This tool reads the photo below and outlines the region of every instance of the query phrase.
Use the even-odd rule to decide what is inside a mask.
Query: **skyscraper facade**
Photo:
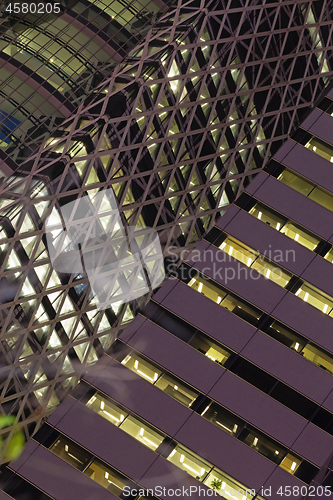
[[[85,376],[72,395],[67,398],[28,443],[21,457],[4,469],[0,479],[4,492],[16,500],[25,487],[32,498],[89,498],[169,498],[174,496],[200,498],[214,495],[236,500],[331,497],[333,485],[333,347],[331,333],[333,310],[333,237],[332,233],[333,203],[332,165],[333,161],[333,91],[307,118],[292,139],[288,140],[245,191],[115,341],[111,348]]]
[[[0,11],[0,50],[1,72],[0,113],[1,128],[0,139],[1,160],[13,159],[18,163],[31,154],[56,125],[74,113],[77,107],[86,97],[135,46],[154,22],[168,9],[168,2],[144,0],[137,2],[63,0],[59,2],[11,2],[6,0],[1,2]]]
[[[144,300],[134,299],[127,303],[114,301],[102,310],[98,307],[97,294],[85,271],[62,272],[52,265],[49,249],[64,235],[64,207],[71,203],[70,221],[78,220],[77,203],[85,197],[88,217],[95,212],[99,219],[99,233],[109,234],[115,217],[119,217],[123,228],[148,227],[158,232],[167,267],[183,258],[215,224],[230,202],[234,201],[256,173],[260,172],[271,156],[296,129],[300,121],[328,89],[332,72],[332,2],[272,2],[260,6],[255,1],[191,1],[187,2],[142,4],[128,21],[124,9],[113,16],[110,9],[120,9],[118,3],[103,4],[110,28],[104,46],[97,36],[91,49],[93,64],[85,81],[83,66],[76,69],[75,78],[68,73],[79,55],[88,60],[88,54],[65,37],[61,48],[45,63],[21,52],[17,33],[8,38],[11,24],[25,27],[24,17],[16,20],[13,14],[4,18],[4,59],[21,68],[30,80],[37,79],[42,95],[44,121],[56,117],[47,129],[31,127],[21,115],[25,95],[37,96],[34,90],[10,102],[8,90],[3,115],[1,207],[1,261],[2,389],[1,400],[5,412],[16,415],[27,436],[34,431],[77,381],[83,371],[109,349],[115,337],[142,307]],[[78,8],[78,22],[93,28],[102,15],[102,2],[87,3],[85,8],[78,2],[67,6],[72,13]],[[81,248],[76,238],[63,241],[63,256]],[[70,13],[65,9],[61,16],[46,22],[66,31],[64,23]],[[44,86],[63,103],[47,108]],[[38,20],[28,14],[29,28],[39,33]],[[140,31],[133,42],[126,21]],[[123,59],[110,70],[110,47],[114,48],[113,59]],[[146,9],[145,22],[138,27],[137,19],[142,9]],[[72,76],[80,90],[68,90]],[[61,113],[66,100],[72,106],[67,114]],[[127,39],[121,26],[114,32],[116,22],[127,26]],[[37,108],[27,110],[27,117],[37,116]],[[76,49],[74,56],[65,63],[65,54]],[[35,47],[26,32],[26,46]],[[45,34],[38,38],[44,52]],[[49,88],[49,69],[55,91]],[[130,277],[124,273],[118,288]],[[81,227],[87,220],[80,215]],[[107,72],[98,76],[97,68]],[[47,227],[52,238],[47,239]]]

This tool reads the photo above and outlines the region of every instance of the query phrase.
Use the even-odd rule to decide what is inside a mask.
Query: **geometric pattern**
[[[87,197],[93,211],[102,191],[113,190],[123,227],[129,226],[150,227],[158,231],[166,262],[184,256],[214,225],[218,218],[286,139],[292,134],[311,107],[325,93],[333,73],[333,4],[329,1],[272,1],[263,5],[255,0],[178,0],[135,47],[81,103],[71,117],[67,118],[47,137],[41,135],[39,147],[26,158],[25,144],[15,149],[15,159],[21,166],[0,187],[0,303],[1,337],[0,400],[3,413],[14,413],[28,436],[34,431],[77,381],[83,371],[108,349],[117,334],[144,303],[143,299],[98,310],[96,297],[85,272],[62,273],[53,268],[46,246],[45,222],[52,212],[59,219],[63,205]],[[108,202],[107,195],[99,213],[107,231]]]
[[[1,0],[0,5],[0,63],[1,67],[0,88],[0,151],[19,163],[22,159],[18,154],[20,150],[20,145],[24,140],[25,146],[24,156],[35,150],[41,136],[49,132],[55,124],[72,114],[76,108],[103,79],[109,75],[111,69],[127,55],[162,14],[168,10],[169,0],[82,0],[61,0],[52,3],[24,2],[12,2],[8,0]]]

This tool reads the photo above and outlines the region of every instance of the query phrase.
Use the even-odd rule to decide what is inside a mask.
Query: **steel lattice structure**
[[[112,188],[123,226],[148,226],[158,231],[165,258],[178,257],[183,250],[190,250],[214,224],[216,220],[297,126],[308,111],[327,89],[333,70],[333,7],[331,1],[274,1],[259,3],[255,0],[180,0],[154,26],[141,42],[79,106],[74,114],[53,131],[34,139],[40,143],[39,149],[25,159],[24,144],[15,157],[20,159],[20,167],[8,176],[15,163],[7,163],[1,188],[1,343],[1,400],[3,412],[16,414],[27,435],[34,431],[74,384],[87,365],[94,363],[138,309],[138,301],[98,311],[92,289],[85,273],[63,274],[53,269],[46,246],[45,221],[52,211],[61,215],[61,206],[85,196],[93,208],[97,193]],[[111,206],[101,208],[107,233]]]

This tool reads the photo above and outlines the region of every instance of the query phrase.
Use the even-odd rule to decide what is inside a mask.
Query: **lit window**
[[[209,298],[219,304],[226,295],[226,293],[221,290],[213,283],[206,279],[206,281],[203,277],[197,276],[196,278],[192,278],[188,285],[189,286],[203,295]]]
[[[302,194],[306,196],[313,190],[314,184],[286,169],[278,176],[278,180],[294,189]]]
[[[210,464],[202,460],[195,455],[191,453],[187,450],[178,445],[176,447],[166,459],[173,463],[178,467],[181,468],[186,472],[197,479],[202,480],[203,478],[211,468]]]
[[[329,314],[333,308],[333,301],[331,297],[317,289],[307,284],[303,284],[296,292],[295,295],[312,305],[326,314]]]
[[[255,260],[259,255],[259,253],[231,238],[227,237],[225,241],[221,244],[219,248],[229,255],[231,257],[237,260],[250,267]]]
[[[148,361],[143,359],[139,356],[134,353],[130,353],[132,354],[126,356],[121,363],[131,370],[136,373],[143,378],[151,383],[155,383],[162,372],[154,367],[154,365]]]
[[[119,498],[123,492],[124,487],[128,485],[133,489],[134,486],[126,477],[119,473],[113,470],[95,458],[89,466],[83,473]]]
[[[292,455],[291,454],[287,454],[287,455],[283,460],[280,465],[280,467],[292,474],[294,474],[296,471],[301,462],[301,460],[297,459]]]
[[[256,270],[268,279],[274,282],[280,286],[285,287],[291,278],[292,275],[276,264],[262,256],[257,252],[250,248],[229,237],[227,237],[225,241],[220,245],[220,249],[231,257],[236,259],[242,263]]]
[[[306,147],[320,156],[327,160],[331,162],[333,162],[333,146],[332,146],[324,141],[314,136],[307,142]]]
[[[182,382],[180,382],[175,378],[168,375],[164,374],[158,380],[155,385],[162,390],[167,394],[186,406],[189,408],[194,401],[198,396],[200,394]]]
[[[74,467],[82,471],[86,466],[92,457],[89,453],[84,450],[70,440],[63,436],[60,436],[56,441],[50,448],[51,451],[59,457]]]
[[[266,278],[284,288],[290,280],[292,276],[292,274],[286,271],[276,264],[272,262],[265,258],[258,258],[251,267],[256,270]]]
[[[314,236],[310,233],[304,230],[291,222],[289,222],[281,229],[281,233],[296,241],[307,248],[313,251],[317,246],[320,241],[320,239]]]
[[[113,424],[119,426],[123,422],[125,418],[128,414],[122,410],[116,405],[112,403],[100,394],[96,393],[87,403],[87,407],[89,407],[94,411]]]
[[[162,442],[165,436],[159,433],[152,429],[146,424],[137,418],[133,416],[128,416],[120,426],[122,430],[123,430],[146,446],[155,451]]]
[[[236,500],[251,500],[255,495],[255,491],[245,487],[239,483],[232,479],[227,475],[215,469],[207,476],[203,483],[208,487],[217,491],[223,497],[229,500],[231,499]],[[262,500],[260,496],[255,497]]]
[[[333,375],[333,362],[332,357],[327,354],[323,351],[315,346],[310,344],[306,345],[301,353],[304,357],[313,363],[327,371]]]

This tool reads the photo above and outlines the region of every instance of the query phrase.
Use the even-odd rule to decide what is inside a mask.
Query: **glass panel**
[[[218,286],[206,279],[202,276],[197,276],[196,278],[192,278],[188,285],[189,286],[205,296],[209,298],[218,304],[221,303],[222,299],[226,296],[226,292],[220,289]]]
[[[242,432],[239,438],[241,441],[267,458],[275,463],[279,463],[286,450],[281,446],[277,443],[275,443],[264,435],[257,431],[246,428]]]
[[[307,341],[300,336],[297,335],[280,323],[276,321],[268,328],[266,333],[288,347],[295,350],[295,351],[300,352],[305,345]]]
[[[303,284],[297,291],[295,295],[299,297],[312,305],[326,314],[329,314],[333,307],[333,302],[332,298],[317,289],[306,284]],[[329,315],[332,316],[332,313]]]
[[[215,343],[211,339],[199,333],[188,343],[193,347],[214,361],[222,365],[226,362],[230,355],[231,354],[227,350]]]
[[[259,253],[255,251],[243,244],[229,237],[227,237],[225,241],[218,247],[225,252],[231,257],[236,259],[249,267],[253,262],[259,255]]]
[[[210,464],[200,459],[195,455],[178,445],[171,453],[167,459],[178,467],[182,469],[196,479],[201,480],[207,473],[211,468]]]
[[[333,163],[333,146],[321,140],[316,137],[312,137],[305,147],[306,147],[320,156]]]
[[[280,465],[280,467],[292,474],[294,474],[296,471],[301,462],[301,460],[297,459],[293,456],[291,454],[287,454],[287,455],[283,460]]]
[[[77,469],[81,471],[84,469],[92,457],[87,451],[81,448],[70,440],[63,436],[60,436],[56,441],[50,448],[51,451],[59,457]]]
[[[108,467],[95,458],[89,466],[83,473],[119,498],[123,492],[123,488],[128,485],[130,485],[132,489],[134,485],[128,479],[117,472]]]
[[[167,394],[186,406],[189,408],[194,401],[198,396],[200,394],[194,390],[183,383],[178,381],[177,379],[168,375],[164,374],[160,378],[155,385],[162,390]]]
[[[128,414],[121,409],[115,404],[111,403],[109,400],[97,392],[85,405],[90,408],[94,411],[113,424],[119,426],[123,422],[125,418]]]
[[[313,190],[309,196],[309,198],[316,202],[322,206],[333,212],[333,196],[321,189],[317,187]]]
[[[331,356],[327,354],[323,351],[315,346],[310,344],[308,344],[301,353],[304,357],[313,363],[327,371],[333,375],[333,360]]]
[[[314,250],[320,241],[319,238],[304,230],[295,224],[291,222],[287,222],[280,232],[293,239],[299,243],[312,251]]]
[[[201,416],[208,420],[221,429],[231,435],[235,435],[239,433],[245,422],[240,419],[231,413],[227,410],[221,407],[217,404],[213,402],[205,408],[201,414]]]
[[[292,274],[282,269],[281,267],[274,263],[269,261],[270,260],[261,257],[261,258],[257,259],[251,267],[256,270],[268,279],[274,282],[280,286],[284,288],[292,277]]]
[[[302,178],[297,175],[286,169],[279,175],[278,180],[279,180],[307,197],[314,187],[314,184]]]
[[[262,221],[278,230],[284,225],[287,220],[274,211],[270,210],[262,204],[258,203],[248,212],[257,218]]]
[[[333,263],[333,248],[323,257],[327,260],[328,260]]]
[[[129,415],[121,425],[121,429],[148,447],[155,451],[162,442],[165,436],[159,433],[152,429],[145,423],[142,422],[137,418]]]
[[[248,247],[229,237],[228,237],[219,248],[231,256],[249,267],[251,267],[267,278],[283,287],[288,283],[292,275],[284,270],[279,266],[260,255],[259,253]]]
[[[255,495],[255,490],[251,490],[245,487],[225,474],[214,468],[212,471],[203,482],[208,488],[214,489],[223,497],[229,500],[231,498],[234,500],[251,500]],[[261,497],[257,496],[258,500],[262,500]]]
[[[262,315],[262,311],[236,297],[230,294],[221,302],[221,306],[237,315],[251,324],[256,325]]]
[[[128,355],[122,360],[121,364],[124,365],[131,370],[136,373],[143,378],[153,384],[158,378],[161,375],[162,371],[156,368],[153,363],[150,362],[137,355],[134,351]]]

